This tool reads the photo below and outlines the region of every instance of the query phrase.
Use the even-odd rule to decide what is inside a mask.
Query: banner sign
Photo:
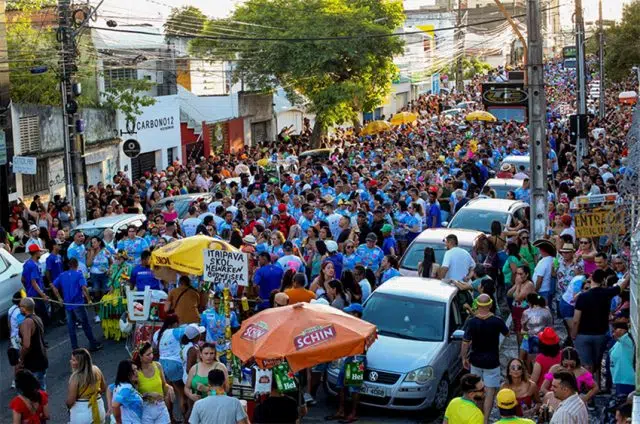
[[[17,173],[33,175],[37,174],[37,161],[35,157],[14,156],[12,162],[13,173]]]
[[[576,234],[577,238],[589,238],[598,237],[606,235],[621,235],[626,233],[624,212],[617,210],[612,207],[606,207],[587,210],[579,211],[574,215]]]
[[[240,286],[248,286],[249,280],[249,270],[248,255],[242,252],[206,249],[204,252],[204,271],[203,280],[217,284],[222,283],[227,286],[233,285],[234,283]]]

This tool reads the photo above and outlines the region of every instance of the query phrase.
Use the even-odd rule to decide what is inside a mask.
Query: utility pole
[[[6,0],[0,0],[0,11],[1,15],[0,20],[0,137],[4,138],[5,145],[4,150],[0,155],[4,160],[0,160],[0,223],[5,229],[9,230],[9,201],[8,196],[10,188],[8,162],[12,158],[8,151],[14,151],[11,147],[13,143],[10,103],[9,57],[7,48],[6,35]]]
[[[599,83],[600,87],[599,106],[599,118],[604,120],[605,114],[605,91],[604,82],[604,32],[603,27],[602,4],[602,0],[599,0]]]
[[[466,0],[459,0],[458,0],[458,4],[456,29],[455,40],[457,47],[457,51],[456,78],[456,91],[460,93],[464,91],[463,70],[464,44],[464,39],[462,29],[462,21],[463,13],[462,14],[463,7],[463,1],[465,2],[466,7]]]
[[[584,41],[584,26],[582,0],[575,0],[576,49],[577,54],[576,63],[577,87],[577,137],[576,154],[578,167],[582,164],[582,158],[587,155],[586,112],[585,66]]]
[[[541,16],[538,0],[528,0],[527,15],[528,54],[527,60],[529,112],[529,149],[531,164],[531,233],[534,239],[542,239],[545,235],[548,224],[547,201],[547,167],[546,155],[547,145],[545,120],[546,114],[546,103],[544,85],[543,42],[541,34]]]
[[[74,98],[80,94],[80,86],[74,83],[74,77],[77,71],[76,56],[77,49],[76,34],[72,25],[72,13],[70,0],[58,0],[58,39],[60,43],[61,88],[62,102],[62,107],[64,118],[64,126],[63,131],[65,139],[65,166],[67,198],[75,209],[77,222],[82,222],[86,219],[85,186],[84,144],[82,136],[76,133],[76,126],[80,124],[78,112],[78,105]]]

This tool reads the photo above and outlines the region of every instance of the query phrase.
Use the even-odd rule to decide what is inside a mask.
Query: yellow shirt
[[[146,377],[140,369],[138,372],[138,391],[142,394],[150,393],[154,393],[163,394],[163,387],[161,375],[156,362],[153,363],[154,373],[152,377]]]
[[[447,419],[448,424],[484,424],[484,419],[483,412],[471,401],[460,397],[458,397],[451,400],[445,411],[445,419]]]

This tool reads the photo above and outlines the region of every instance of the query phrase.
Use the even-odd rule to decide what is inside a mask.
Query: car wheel
[[[447,405],[449,398],[450,386],[447,374],[445,374],[438,383],[432,406],[432,408],[438,411],[444,411]]]

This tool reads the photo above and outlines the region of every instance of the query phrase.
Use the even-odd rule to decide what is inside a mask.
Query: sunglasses
[[[520,371],[524,368],[520,365],[511,365],[510,368],[510,370],[515,371]]]
[[[578,243],[581,244],[590,244],[590,242],[588,241],[582,241],[582,240]]]
[[[352,249],[355,247],[353,246],[345,246],[345,249]]]

